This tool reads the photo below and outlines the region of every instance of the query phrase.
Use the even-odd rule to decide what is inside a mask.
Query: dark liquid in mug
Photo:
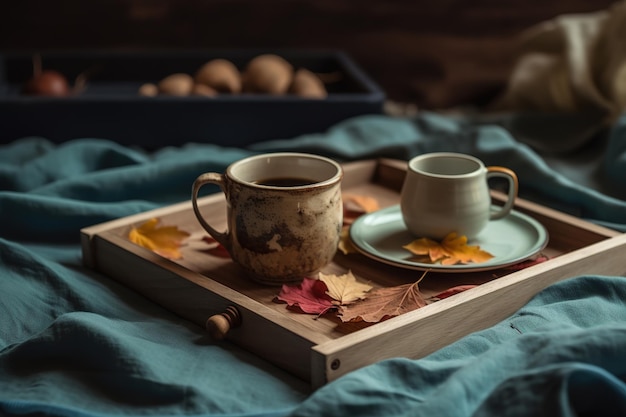
[[[270,186],[287,187],[301,186],[308,185],[315,183],[316,181],[311,179],[294,177],[277,177],[275,178],[270,178],[259,180],[254,181],[255,184]]]

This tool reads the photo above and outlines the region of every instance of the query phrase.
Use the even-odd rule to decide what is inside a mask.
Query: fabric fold
[[[510,415],[515,416],[552,416],[573,417],[584,411],[599,413],[605,411],[617,416],[626,409],[626,363],[622,360],[626,345],[626,311],[621,302],[626,296],[626,279],[619,277],[582,276],[559,282],[541,292],[511,317],[488,329],[474,333],[420,360],[392,359],[353,372],[321,388],[293,412],[290,416],[338,416],[348,415],[371,416],[389,415],[400,416],[431,415],[456,417]],[[511,321],[526,329],[522,334],[510,327]],[[544,317],[541,321],[533,317],[538,313]],[[581,314],[571,315],[571,310],[580,310]],[[381,385],[372,381],[391,381]],[[610,398],[616,401],[611,403],[601,402]]]

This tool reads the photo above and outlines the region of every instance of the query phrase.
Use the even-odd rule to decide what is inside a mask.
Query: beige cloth
[[[610,123],[626,109],[626,0],[614,4],[611,8],[593,13],[563,15],[532,27],[522,34],[520,41],[521,52],[504,95],[497,105],[496,109],[556,112],[580,112],[595,111],[602,115],[605,122]]]

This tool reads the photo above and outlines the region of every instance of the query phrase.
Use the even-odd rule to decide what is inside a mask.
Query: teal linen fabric
[[[291,416],[455,416],[626,416],[626,278],[588,276],[574,278],[551,286],[539,294],[515,314],[492,328],[472,334],[421,360],[393,359],[362,369],[323,387],[297,409]]]
[[[626,283],[618,277],[580,277],[549,288],[511,319],[450,346],[422,360],[393,359],[355,372],[314,393],[306,384],[234,345],[210,341],[203,329],[181,319],[112,280],[83,267],[79,247],[79,228],[189,199],[192,180],[203,171],[222,171],[233,161],[259,152],[300,151],[321,153],[343,161],[383,156],[404,159],[431,151],[457,151],[475,154],[489,165],[507,165],[518,172],[522,191],[588,219],[626,231],[626,202],[575,181],[550,167],[545,160],[502,128],[425,113],[411,119],[370,116],[348,120],[322,134],[265,142],[243,149],[192,143],[151,152],[120,145],[107,139],[83,138],[56,145],[43,138],[25,138],[0,147],[0,415],[117,416],[316,415],[410,415],[499,416],[507,403],[507,415],[570,415],[604,406],[607,415],[624,415],[624,376]],[[621,119],[607,138],[607,151],[597,167],[614,189],[626,192],[626,119]]]

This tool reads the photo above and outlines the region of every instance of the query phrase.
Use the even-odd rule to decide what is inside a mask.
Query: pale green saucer
[[[512,265],[528,259],[545,248],[548,242],[548,234],[546,230],[539,222],[524,214],[514,210],[505,218],[489,222],[488,226],[475,238],[469,241],[467,245],[476,245],[495,256],[487,262],[477,263],[445,265],[416,262],[411,259],[416,257],[407,250],[402,247],[416,239],[407,229],[402,219],[399,204],[374,212],[360,216],[350,227],[350,237],[357,250],[366,256],[384,263],[404,268],[420,270],[431,270],[439,272],[472,272],[490,270]]]

